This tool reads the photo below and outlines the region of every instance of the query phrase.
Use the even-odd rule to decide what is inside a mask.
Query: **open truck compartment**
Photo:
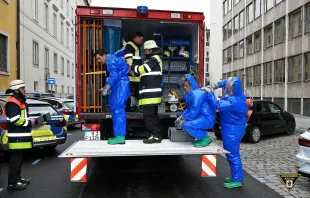
[[[77,84],[78,88],[77,99],[77,109],[81,119],[93,118],[101,119],[110,118],[109,107],[107,98],[103,98],[98,90],[105,85],[105,75],[103,66],[97,63],[94,56],[95,50],[104,47],[110,53],[114,53],[118,50],[134,35],[137,30],[144,34],[144,41],[151,40],[155,40],[162,50],[163,70],[163,101],[159,108],[159,116],[170,117],[171,112],[166,116],[165,105],[165,101],[169,98],[168,94],[175,91],[180,100],[184,96],[178,85],[179,80],[185,73],[192,73],[196,76],[199,83],[203,81],[203,75],[199,74],[204,63],[198,60],[204,60],[199,56],[203,56],[203,49],[200,41],[204,36],[204,31],[201,31],[203,18],[202,12],[202,21],[196,21],[186,20],[188,21],[165,19],[160,18],[148,20],[148,17],[142,19],[138,17],[128,18],[106,17],[102,15],[93,17],[85,16],[79,16],[77,51]],[[128,112],[127,118],[142,118],[142,114],[138,112]],[[180,51],[188,51],[188,57],[181,55]],[[141,46],[140,53],[143,59],[144,55],[143,46]],[[163,53],[170,49],[170,58]]]

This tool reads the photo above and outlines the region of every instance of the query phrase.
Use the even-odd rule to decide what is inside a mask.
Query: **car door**
[[[273,133],[273,118],[271,114],[269,113],[271,113],[267,103],[266,103],[262,101],[260,102],[256,102],[255,105],[255,114],[257,117],[259,123],[256,124],[260,124],[262,128],[262,133],[265,134],[269,134]]]
[[[273,117],[273,125],[274,131],[275,133],[282,132],[285,130],[286,121],[283,116],[283,111],[279,106],[274,103],[270,102],[268,102],[268,105],[270,109],[271,113]]]

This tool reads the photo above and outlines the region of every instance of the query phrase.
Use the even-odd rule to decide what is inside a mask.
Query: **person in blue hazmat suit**
[[[221,81],[216,84],[212,84],[203,89],[207,91],[213,90],[219,88],[224,88],[225,95],[218,101],[216,107],[220,114],[220,119],[222,132],[222,136],[224,149],[230,152],[226,157],[230,165],[231,169],[231,177],[227,177],[225,180],[224,187],[229,188],[234,188],[242,186],[242,182],[244,178],[242,166],[242,162],[240,154],[240,143],[242,139],[245,134],[247,118],[248,107],[246,103],[246,96],[243,94],[241,82],[240,78],[236,77],[228,77],[230,78]]]
[[[107,54],[104,49],[98,49],[95,54],[96,60],[101,64],[106,65],[107,74],[107,78],[105,86],[101,90],[103,96],[109,95],[109,102],[112,115],[114,138],[108,138],[108,144],[125,144],[126,128],[126,112],[125,110],[126,106],[126,102],[130,95],[130,83],[128,75],[129,71],[128,66],[124,59],[115,55],[111,54]]]
[[[213,92],[206,92],[200,89],[194,77],[190,74],[186,74],[179,82],[180,87],[184,87],[186,91],[184,96],[187,107],[185,111],[181,112],[180,118],[179,116],[176,121],[176,125],[182,126],[183,131],[184,130],[195,139],[193,142],[194,147],[204,147],[210,144],[212,141],[207,133],[207,129],[213,128],[215,122],[216,116],[215,104],[216,106],[216,99]]]

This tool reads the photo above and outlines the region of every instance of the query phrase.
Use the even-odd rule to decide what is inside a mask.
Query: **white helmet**
[[[154,40],[149,40],[145,42],[144,45],[144,50],[152,49],[155,48],[159,48]]]
[[[20,88],[25,87],[25,85],[23,81],[21,80],[14,80],[10,82],[10,88],[8,89],[12,90],[16,90]]]

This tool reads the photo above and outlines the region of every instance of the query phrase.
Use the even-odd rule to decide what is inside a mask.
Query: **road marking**
[[[3,189],[5,188],[0,188],[0,193]]]
[[[266,183],[265,182],[264,178],[255,178],[262,183]]]
[[[38,159],[31,164],[34,165],[35,165],[42,159]]]
[[[71,133],[67,133],[67,135],[73,135]]]
[[[269,179],[275,177],[277,175],[267,175],[269,176],[265,176],[264,179]]]

